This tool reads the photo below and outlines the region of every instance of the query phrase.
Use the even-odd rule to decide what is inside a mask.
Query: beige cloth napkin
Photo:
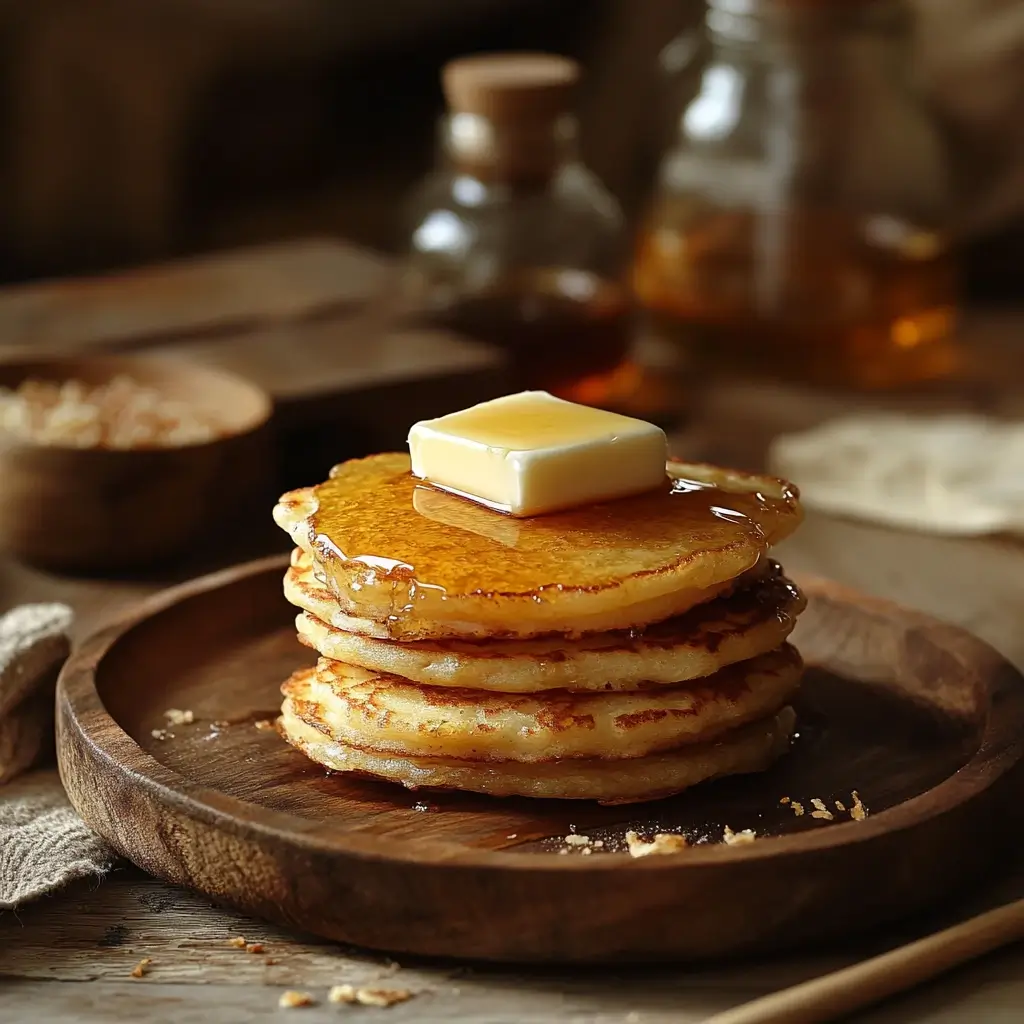
[[[966,536],[1006,533],[1024,536],[1024,423],[1003,422],[973,415],[913,416],[867,413],[837,419],[804,432],[780,436],[772,443],[768,457],[772,471],[795,482],[807,507],[931,533]]]
[[[68,803],[56,771],[50,769],[24,773],[52,749],[54,682],[69,649],[68,632],[72,618],[71,610],[61,604],[36,604],[19,607],[0,617],[0,910],[9,909],[81,877],[102,875],[112,863],[113,853],[77,816]]]

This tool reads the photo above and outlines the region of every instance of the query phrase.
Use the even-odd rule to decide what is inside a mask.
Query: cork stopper
[[[456,59],[445,66],[442,75],[444,91],[450,112],[478,115],[499,123],[518,121],[552,121],[567,113],[571,108],[573,90],[579,79],[579,67],[576,62],[561,56],[539,53],[500,53]]]
[[[538,53],[505,53],[473,56],[452,61],[443,68],[442,79],[449,110],[446,141],[447,153],[456,167],[483,180],[535,187],[550,179],[571,150],[575,134],[575,122],[571,115],[572,94],[579,77],[579,66],[567,57]]]

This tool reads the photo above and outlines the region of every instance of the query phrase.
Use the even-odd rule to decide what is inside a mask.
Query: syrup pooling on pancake
[[[664,486],[645,494],[516,521],[464,499],[430,489],[410,476],[408,456],[388,454],[338,465],[326,483],[283,499],[276,516],[300,546],[313,553],[344,614],[387,625],[387,635],[399,639],[449,635],[528,636],[556,632],[573,634],[643,625],[677,614],[720,593],[729,581],[762,561],[769,546],[796,528],[801,516],[796,490],[779,480],[672,462]]]

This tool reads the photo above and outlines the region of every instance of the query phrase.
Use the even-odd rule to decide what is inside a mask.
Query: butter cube
[[[563,400],[537,390],[507,396],[438,418],[415,423],[409,434],[412,473],[438,487],[513,516],[526,517],[613,499],[657,488],[666,478],[667,442],[663,430],[644,421]]]

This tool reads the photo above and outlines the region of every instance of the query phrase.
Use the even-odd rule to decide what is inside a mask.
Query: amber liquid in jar
[[[705,212],[671,208],[658,212],[641,235],[634,265],[634,291],[652,332],[678,345],[697,367],[714,372],[862,387],[894,387],[947,376],[956,370],[957,358],[952,338],[956,306],[956,277],[952,258],[942,237],[887,218],[861,218],[833,211]]]
[[[544,268],[523,270],[486,289],[456,298],[437,318],[445,327],[502,348],[510,354],[515,388],[546,390],[563,398],[580,401],[614,389],[615,383],[625,370],[631,327],[630,303],[626,286],[582,270]]]

